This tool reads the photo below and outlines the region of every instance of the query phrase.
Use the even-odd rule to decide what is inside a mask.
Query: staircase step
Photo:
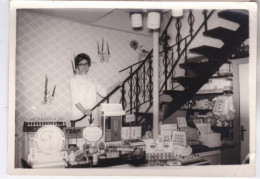
[[[225,10],[218,13],[219,18],[220,17],[227,20],[235,22],[241,25],[244,24],[244,25],[248,25],[249,21],[249,15],[248,11],[244,10]]]
[[[172,96],[170,97],[173,98],[177,96],[181,96],[183,93],[183,91],[173,90],[165,90],[164,89],[163,94],[168,95]]]
[[[222,40],[224,43],[229,42],[235,40],[234,37],[236,37],[236,31],[231,30],[221,27],[217,27],[219,28],[215,28],[207,31],[203,33],[203,35],[211,37]]]
[[[200,54],[205,56],[210,60],[214,59],[219,57],[221,53],[221,50],[222,49],[213,47],[205,45],[203,46],[202,46],[190,49],[189,51],[192,53]]]
[[[191,70],[197,74],[197,75],[202,73],[212,68],[210,67],[215,64],[211,63],[210,63],[207,61],[205,62],[201,62],[199,63],[195,62],[191,62],[183,63],[179,65],[180,67],[180,68],[188,70]]]
[[[177,82],[185,88],[187,89],[189,85],[191,85],[194,80],[193,78],[183,77],[176,77],[172,78],[173,83],[174,82]]]
[[[218,13],[219,17],[239,24],[240,26],[234,31],[221,27],[210,30],[204,33],[204,35],[219,39],[225,42],[221,48],[217,48],[209,46],[202,46],[190,49],[190,52],[202,55],[208,59],[208,61],[189,61],[188,63],[180,64],[180,68],[189,69],[195,72],[196,76],[188,78],[189,77],[181,77],[173,78],[172,80],[182,85],[185,89],[182,91],[168,91],[163,93],[172,95],[172,101],[167,104],[169,106],[164,114],[164,119],[168,118],[194,96],[198,90],[202,87],[215,72],[226,62],[235,51],[248,37],[248,23],[249,25],[248,11],[242,10],[224,10]]]
[[[161,103],[165,102],[164,103],[166,102],[167,103],[172,101],[172,96],[169,94],[163,93],[163,94],[159,96],[159,102]]]
[[[188,69],[193,70],[193,69],[197,70],[195,69],[201,70],[201,68],[209,68],[207,67],[211,64],[208,63],[208,61],[204,62],[191,62],[183,63],[179,65],[180,67],[180,68],[184,69]]]

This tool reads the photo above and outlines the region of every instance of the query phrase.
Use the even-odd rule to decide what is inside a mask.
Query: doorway
[[[240,134],[241,144],[240,142],[241,148],[241,159],[240,157],[241,162],[243,162],[248,154],[249,154],[249,74],[249,67],[248,63],[244,63],[246,64],[239,64],[239,93],[240,99]]]

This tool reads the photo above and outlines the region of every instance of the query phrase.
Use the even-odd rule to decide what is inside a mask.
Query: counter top
[[[218,147],[211,148],[201,145],[193,145],[189,146],[192,148],[192,153],[199,153],[211,151],[217,150],[221,150],[223,147],[222,146]]]
[[[199,144],[201,145],[191,145],[190,147],[192,148],[192,152],[193,154],[198,153],[213,151],[218,150],[223,150],[234,147],[235,145],[236,144],[230,145],[224,145],[217,147],[210,148],[206,146]]]

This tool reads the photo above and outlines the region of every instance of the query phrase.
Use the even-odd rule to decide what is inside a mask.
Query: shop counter
[[[59,167],[62,168],[110,168],[141,168],[146,167],[144,168],[164,167],[174,167],[175,165],[169,165],[171,166],[166,165],[166,162],[160,162],[155,165],[151,166],[145,159],[146,158],[136,158],[128,159],[124,157],[118,157],[120,158],[101,159],[100,158],[95,166],[91,161],[91,158],[89,161],[83,160],[81,161],[67,162],[67,166]],[[200,159],[202,160],[194,161],[190,161],[184,162],[179,165],[175,166],[188,166],[205,165],[209,165],[211,161],[203,158]],[[26,168],[32,168],[25,160],[21,160],[23,161],[23,167]]]
[[[128,159],[124,157],[118,157],[120,158],[103,159],[99,159],[98,163],[95,166],[91,161],[85,162],[76,162],[68,163],[67,169],[68,168],[100,168],[104,167],[113,168],[141,168],[146,167],[144,168],[157,167],[172,167],[176,165],[169,165],[171,166],[166,165],[166,161],[163,162],[161,161],[155,165],[152,166],[143,158]],[[210,164],[210,160],[205,159],[201,158],[200,160],[192,161],[193,160],[183,162],[179,162],[179,165],[177,163],[176,166],[182,166],[202,165],[208,165]]]
[[[221,164],[221,151],[222,147],[217,147],[211,148],[201,145],[195,145],[191,146],[192,148],[193,154],[195,154],[199,156],[200,158],[210,161],[210,165],[217,165]]]

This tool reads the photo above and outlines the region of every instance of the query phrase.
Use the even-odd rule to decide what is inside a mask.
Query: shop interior
[[[248,10],[217,10],[161,9],[157,10],[135,9],[18,9],[17,13],[16,32],[16,65],[15,130],[15,168],[53,168],[146,167],[159,166],[166,167],[200,165],[220,165],[243,164],[250,162],[247,156],[249,152],[249,65],[249,27]],[[85,53],[91,56],[92,64],[88,74],[106,89],[110,89],[108,94],[100,99],[91,110],[98,110],[100,126],[79,124],[81,120],[76,121],[71,119],[71,112],[69,80],[77,75],[75,71],[75,56],[80,53]]]

